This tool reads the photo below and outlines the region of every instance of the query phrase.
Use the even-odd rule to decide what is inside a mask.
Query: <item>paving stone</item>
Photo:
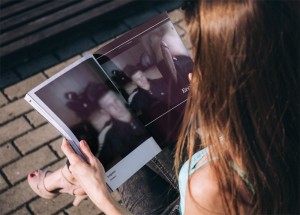
[[[104,43],[99,45],[95,47],[93,47],[93,48],[86,51],[82,53],[82,56],[85,56],[89,54],[94,54],[95,52],[106,44],[108,43]]]
[[[38,150],[23,157],[17,161],[9,165],[2,169],[9,181],[13,184],[18,181],[26,177],[28,173],[37,169],[40,169],[57,159],[53,152],[46,146]]]
[[[124,19],[123,22],[128,26],[132,28],[137,26],[145,22],[158,15],[159,13],[158,11],[152,10],[146,10],[148,11],[138,12],[128,18]]]
[[[8,101],[5,97],[1,91],[0,94],[0,107],[6,104],[7,104]]]
[[[67,44],[63,47],[59,49],[55,52],[58,57],[62,60],[65,60],[71,57],[79,54],[91,48],[96,46],[96,43],[89,38],[81,38],[74,41],[72,41],[68,44]]]
[[[185,21],[181,21],[181,22],[175,24],[177,25],[185,31],[184,35],[187,34],[187,25]]]
[[[180,8],[180,7],[182,4],[182,0],[173,0],[169,1],[158,1],[156,4],[156,8],[161,12],[168,11],[172,11],[176,9]]]
[[[76,56],[71,58],[68,60],[54,66],[44,71],[45,74],[49,77],[53,76],[55,74],[63,69],[77,60],[81,58],[81,56],[80,55],[76,55]]]
[[[0,166],[2,166],[7,163],[19,157],[19,154],[11,144],[12,143],[8,143],[0,147]]]
[[[50,170],[53,171],[54,171],[61,168],[66,165],[66,160],[68,159],[64,159],[60,160],[54,163],[50,166],[49,167]]]
[[[58,131],[50,124],[49,123],[32,131],[31,131],[15,140],[15,143],[19,150],[24,154],[29,151],[37,147],[42,145],[47,142],[58,137],[60,135]]]
[[[34,127],[36,127],[48,121],[39,113],[35,110],[31,111],[30,113],[26,114],[26,117]]]
[[[0,175],[0,191],[8,187],[8,186],[3,177]]]
[[[22,207],[22,208],[12,213],[12,214],[17,215],[30,215],[31,214],[26,207]]]
[[[11,85],[16,83],[20,81],[22,79],[13,71],[11,71],[1,72],[1,69],[0,72],[0,89],[4,89],[5,87],[9,87]]]
[[[28,181],[25,181],[11,188],[0,195],[0,208],[1,214],[5,214],[11,211],[27,202],[37,195],[32,191],[27,182]]]
[[[32,109],[32,106],[27,103],[24,99],[20,99],[16,101],[8,104],[5,106],[1,108],[0,117],[0,124],[1,124],[10,120]]]
[[[101,214],[101,212],[95,205],[91,200],[87,199],[83,201],[82,201],[79,206],[75,207],[74,206],[66,210],[65,210],[67,214],[72,215],[80,215],[84,214],[93,215],[97,215]]]
[[[183,29],[177,24],[174,25],[174,26],[177,32],[180,37],[184,36],[186,33],[187,32]]]
[[[192,43],[191,45],[190,39],[187,33],[183,38],[182,36],[182,40],[184,44],[187,49],[191,49],[192,47]]]
[[[125,32],[131,30],[127,26],[120,22],[121,23],[113,23],[110,25],[104,26],[105,29],[100,29],[95,33],[90,36],[95,40],[97,44],[103,43],[104,41],[108,41],[108,40],[113,38]]]
[[[12,86],[5,89],[4,92],[8,97],[11,100],[22,97],[30,90],[45,80],[46,80],[46,77],[41,73],[36,75],[22,81]]]
[[[88,54],[94,54],[96,51],[109,43],[115,39],[111,39],[111,40],[105,42],[93,48],[82,53],[82,56],[84,56]]]
[[[178,9],[179,10],[175,10],[169,13],[168,14],[172,22],[173,23],[177,23],[183,20],[184,18],[184,16],[183,11]]]
[[[192,49],[188,49],[189,56],[193,57],[193,53]]]
[[[31,129],[31,127],[27,121],[22,117],[21,117],[0,127],[0,144],[1,144],[22,134]]]
[[[26,78],[32,75],[42,71],[45,69],[58,63],[59,61],[54,55],[50,54],[46,55],[44,55],[38,58],[33,59],[25,64],[22,65],[16,68],[16,69],[18,73],[22,78]]]
[[[60,138],[50,143],[50,145],[55,152],[60,156],[58,157],[62,157],[61,158],[65,156],[61,149],[62,139],[63,138]]]
[[[71,203],[72,203],[74,197],[67,194],[62,194],[57,197],[53,199],[50,200],[39,198],[28,205],[34,214],[43,215],[48,215],[54,214],[70,204]],[[87,213],[82,213],[85,214],[89,214]]]

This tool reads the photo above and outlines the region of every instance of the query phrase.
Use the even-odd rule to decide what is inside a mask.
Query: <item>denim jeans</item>
[[[121,186],[118,190],[120,193],[122,198],[122,202],[134,215],[144,215],[179,214],[179,191],[174,169],[173,164],[174,153],[173,152],[173,145],[163,148],[163,151],[156,156]]]

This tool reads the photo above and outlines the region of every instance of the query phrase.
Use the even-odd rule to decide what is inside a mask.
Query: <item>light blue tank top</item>
[[[198,169],[208,164],[209,160],[206,160],[198,164],[199,161],[207,154],[208,150],[208,148],[204,148],[192,156],[190,166],[190,170],[188,170],[189,165],[189,161],[186,161],[182,167],[181,168],[178,179],[179,181],[180,201],[180,213],[184,215],[186,190],[188,181],[188,176],[192,174]],[[255,193],[253,185],[247,178],[246,173],[242,170],[236,165],[232,163],[229,164],[232,168],[242,179],[248,186],[250,190],[253,194]]]

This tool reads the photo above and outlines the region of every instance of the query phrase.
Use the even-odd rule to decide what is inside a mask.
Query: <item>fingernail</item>
[[[82,144],[85,146],[87,146],[87,142],[85,140],[81,140]]]

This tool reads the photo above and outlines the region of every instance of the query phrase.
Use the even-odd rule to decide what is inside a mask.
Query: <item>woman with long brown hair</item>
[[[208,156],[210,167],[217,184],[218,193],[221,197],[220,212],[228,214],[275,214],[299,213],[299,160],[299,52],[300,32],[299,1],[225,1],[193,1],[185,15],[189,24],[189,30],[194,49],[195,70],[191,82],[191,98],[188,103],[181,138],[178,142],[176,165],[178,169],[183,154],[187,153],[189,158],[197,151],[202,148],[209,147]],[[197,180],[197,173],[190,177],[189,190],[191,203],[187,207],[202,200],[193,198],[195,186],[202,186]],[[195,139],[198,135],[202,144],[196,144]],[[202,173],[199,169],[200,180]]]
[[[180,138],[177,147],[175,165],[178,175],[180,191],[180,209],[183,214],[300,214],[299,203],[299,157],[299,52],[300,32],[299,1],[210,0],[185,1],[185,15],[194,51],[195,68],[191,79],[190,96],[187,105]],[[131,213],[112,199],[105,185],[103,166],[91,153],[85,141],[80,142],[81,149],[90,160],[87,164],[73,152],[68,143],[64,140],[62,149],[70,161],[70,170],[77,182],[95,204],[106,214],[124,214]]]

